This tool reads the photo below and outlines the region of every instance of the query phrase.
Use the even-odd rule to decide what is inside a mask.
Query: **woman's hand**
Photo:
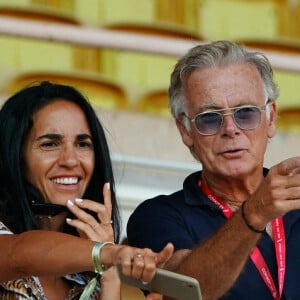
[[[163,295],[156,293],[151,293],[146,296],[146,300],[161,300],[163,299]]]
[[[103,264],[107,266],[116,265],[119,261],[122,267],[122,271],[124,275],[133,277],[142,281],[148,282],[152,279],[155,274],[157,267],[162,267],[168,260],[172,256],[174,249],[173,245],[170,243],[168,243],[161,252],[157,253],[147,248],[141,249],[124,245],[111,245],[109,244],[104,246],[101,251],[101,255],[100,259]]]
[[[75,199],[75,201],[67,200],[67,206],[77,219],[67,219],[67,223],[71,226],[75,227],[78,232],[80,237],[88,239],[95,241],[114,241],[114,235],[111,218],[112,214],[111,194],[110,191],[109,183],[105,183],[103,188],[103,192],[104,204],[99,203],[95,201],[86,199]],[[95,217],[87,211],[90,211],[95,213],[97,217]]]
[[[121,299],[121,283],[118,275],[117,268],[114,265],[102,274],[100,282],[101,282],[101,294],[100,299],[103,300],[112,300]]]

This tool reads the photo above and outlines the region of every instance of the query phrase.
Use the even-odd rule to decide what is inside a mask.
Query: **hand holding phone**
[[[120,279],[122,283],[140,288],[140,289],[161,294],[178,300],[202,300],[201,293],[199,283],[196,279],[177,273],[158,268],[156,269],[156,273],[151,282],[147,283],[143,283],[141,280],[135,279],[129,276],[125,276],[122,271],[121,263],[118,263],[117,266]]]

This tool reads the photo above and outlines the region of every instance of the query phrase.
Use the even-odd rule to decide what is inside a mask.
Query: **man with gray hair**
[[[127,227],[129,244],[140,247],[148,247],[159,252],[167,242],[172,242],[176,250],[166,268],[195,278],[199,280],[204,299],[264,299],[299,299],[300,287],[298,280],[300,272],[300,157],[293,157],[273,166],[268,171],[264,166],[264,157],[268,141],[276,132],[276,100],[279,91],[273,80],[273,73],[269,61],[262,53],[252,52],[234,43],[227,41],[219,41],[194,47],[178,61],[172,74],[169,90],[170,107],[183,141],[193,155],[202,164],[202,170],[188,176],[183,183],[183,189],[170,195],[162,195],[146,201],[139,205],[130,218]]]

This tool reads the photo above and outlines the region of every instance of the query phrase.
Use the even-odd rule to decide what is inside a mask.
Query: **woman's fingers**
[[[111,220],[112,212],[111,194],[110,187],[110,183],[108,182],[104,184],[103,189],[104,206],[106,209],[106,214],[111,217],[107,220],[105,221],[103,218],[103,222],[107,222]],[[102,216],[100,214],[100,220]],[[104,215],[103,217],[105,217]]]
[[[143,253],[139,251],[133,258],[132,273],[132,277],[139,278],[143,281],[148,282],[152,279],[155,274],[157,267],[161,267],[169,260],[173,253],[174,249],[174,244],[168,243],[161,252],[157,253],[153,252],[152,250],[147,248],[143,249]]]
[[[143,272],[149,272],[145,269],[147,268],[146,259],[146,258],[143,253],[137,253],[133,256],[132,261],[132,265],[131,276],[138,279],[146,275],[144,274],[143,276]],[[155,266],[154,264],[154,268],[155,270]]]
[[[117,256],[117,260],[121,262],[122,266],[122,270],[125,275],[134,277],[135,278],[147,282],[151,281],[151,280],[155,274],[156,268],[165,263],[169,259],[172,254],[174,249],[173,245],[169,243],[161,252],[157,253],[153,252],[152,250],[147,248],[143,249],[136,248],[127,246],[123,246],[119,251]]]
[[[82,212],[78,211],[71,211],[75,213],[77,217],[83,220],[88,222],[90,221],[89,216],[91,216],[90,214],[86,214],[87,211],[91,211],[95,213],[96,214],[98,219],[97,222],[104,224],[111,224],[112,209],[111,198],[110,187],[109,183],[105,183],[103,189],[103,200],[104,198],[103,204],[92,200],[84,199],[75,199],[75,204],[83,210],[86,210]]]
[[[163,295],[155,293],[151,293],[147,295],[145,299],[148,300],[161,300],[163,299]]]
[[[172,243],[168,243],[162,250],[162,251],[158,253],[157,259],[157,263],[159,267],[163,267],[169,259],[170,259],[174,252],[174,245]]]
[[[81,236],[92,240],[99,241],[107,240],[112,241],[114,240],[114,236],[111,217],[112,208],[111,201],[111,197],[109,183],[106,183],[103,188],[103,192],[104,204],[98,203],[98,202],[86,199],[75,199],[75,201],[67,200],[67,206],[72,213],[76,218],[71,219],[67,219],[68,224],[76,228]]]
[[[103,189],[103,194],[104,202],[103,204],[92,200],[84,199],[80,199],[78,198],[73,201],[68,199],[67,205],[70,210],[75,216],[84,221],[88,223],[93,221],[93,216],[87,212],[92,212],[96,213],[98,218],[97,222],[101,221],[100,222],[104,224],[111,224],[112,209],[110,189],[108,188],[110,187],[109,183],[105,183]],[[81,209],[76,208],[82,208]]]
[[[101,225],[103,224],[95,223],[98,224],[94,227],[90,226],[90,225],[85,223],[78,219],[73,219],[67,218],[66,220],[69,225],[76,228],[82,238],[86,238],[95,241],[113,241],[114,239],[113,229],[112,226],[107,227],[106,225]]]

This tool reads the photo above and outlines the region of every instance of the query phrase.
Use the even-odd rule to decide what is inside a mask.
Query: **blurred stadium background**
[[[116,187],[123,220],[123,238],[126,238],[125,229],[128,217],[136,205],[143,200],[161,193],[169,193],[181,188],[183,178],[191,172],[202,168],[193,159],[183,144],[168,110],[167,90],[171,71],[179,56],[194,44],[221,39],[229,39],[265,52],[274,66],[275,76],[281,92],[278,102],[280,116],[278,134],[270,141],[266,159],[266,166],[270,166],[290,156],[297,155],[300,144],[299,138],[300,122],[300,39],[300,0],[5,0],[0,0],[0,96],[2,102],[12,93],[31,82],[47,79],[73,85],[78,88],[90,99],[107,131],[116,177]],[[124,299],[142,299],[141,295],[129,289],[124,292]],[[35,28],[40,34],[33,39]]]

